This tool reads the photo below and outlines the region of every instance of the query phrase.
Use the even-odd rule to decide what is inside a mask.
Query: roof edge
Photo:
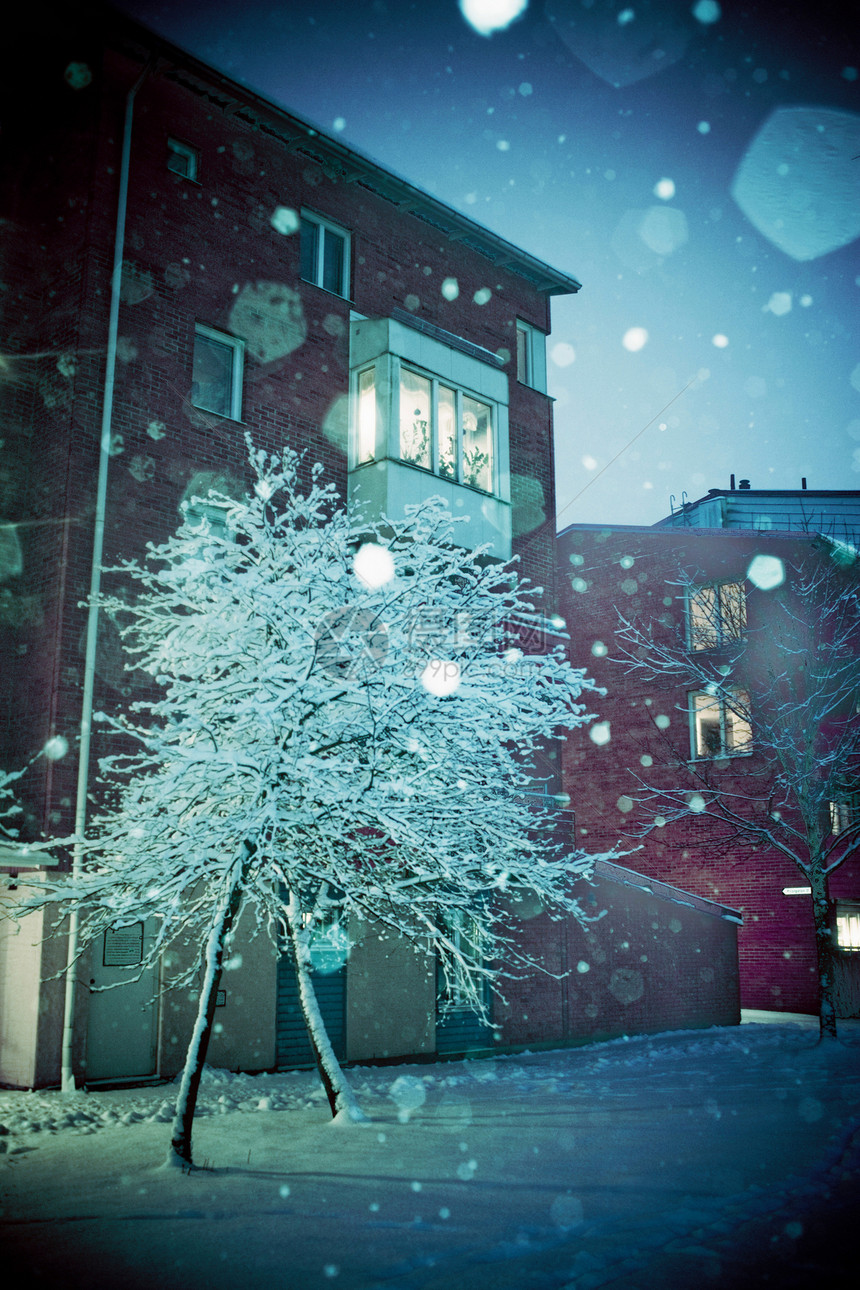
[[[725,918],[742,923],[743,919],[740,911],[631,870],[604,859],[598,859],[595,863],[594,870],[596,874],[625,885],[645,892],[670,903],[694,908],[715,917]]]
[[[320,153],[342,181],[362,186],[441,232],[451,240],[461,242],[482,254],[495,266],[525,279],[535,291],[546,296],[577,294],[582,285],[575,277],[556,269],[473,220],[372,157],[326,134],[319,126],[284,107],[260,91],[227,75],[128,15],[110,7],[111,26],[104,37],[129,56],[145,63],[152,51],[159,60],[158,74],[170,76],[171,64],[175,80],[198,94],[205,84],[222,93],[228,109],[240,119],[278,138],[292,150]]]

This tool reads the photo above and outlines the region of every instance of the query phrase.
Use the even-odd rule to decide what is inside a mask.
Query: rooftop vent
[[[751,487],[749,479],[741,479],[739,485],[739,490],[750,490]]]

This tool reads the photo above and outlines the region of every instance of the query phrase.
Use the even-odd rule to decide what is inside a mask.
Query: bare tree
[[[584,918],[571,889],[591,861],[553,842],[551,812],[537,811],[522,796],[543,741],[590,720],[578,699],[595,685],[567,662],[560,647],[533,658],[521,652],[513,624],[539,621],[512,568],[457,545],[455,523],[439,498],[410,510],[404,519],[373,524],[339,506],[333,490],[314,477],[303,490],[296,457],[286,450],[280,460],[252,452],[253,490],[243,502],[212,494],[192,508],[179,535],[121,571],[144,588],[138,598],[105,600],[105,609],[119,621],[131,660],[162,687],[163,696],[111,725],[133,747],[102,761],[103,781],[116,800],[94,823],[83,874],[59,879],[34,899],[81,911],[81,945],[112,928],[151,917],[157,929],[147,963],[184,938],[202,949],[180,979],[190,982],[202,968],[198,1013],[186,1059],[171,1140],[169,1162],[190,1167],[193,1110],[211,1032],[220,972],[240,912],[247,907],[258,926],[291,946],[309,1038],[333,1115],[362,1118],[322,1023],[309,970],[311,939],[330,919],[376,921],[439,961],[444,977],[479,1008],[485,982],[536,968],[520,947],[516,900],[536,900],[552,914]],[[458,916],[481,928],[478,938],[454,935]]]
[[[855,809],[860,770],[860,594],[855,553],[843,543],[821,538],[812,541],[794,568],[766,556],[758,591],[764,611],[761,626],[749,628],[742,583],[729,583],[700,588],[683,578],[678,584],[688,607],[684,624],[674,629],[622,619],[618,635],[625,668],[648,682],[684,692],[682,706],[689,712],[692,746],[678,748],[666,731],[654,726],[667,754],[664,764],[638,775],[635,799],[647,817],[639,835],[694,815],[716,822],[707,839],[711,846],[730,841],[750,848],[750,864],[762,864],[762,847],[791,859],[810,888],[817,960],[821,1038],[836,1038],[837,1026],[834,1002],[833,922],[829,892],[830,875],[860,850],[860,812]]]

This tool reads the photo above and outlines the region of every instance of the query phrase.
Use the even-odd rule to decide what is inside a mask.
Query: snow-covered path
[[[856,1256],[849,1260],[843,1242],[854,1239],[860,1192],[860,1029],[848,1026],[845,1043],[829,1054],[814,1048],[811,1028],[786,1023],[646,1037],[565,1051],[423,1066],[355,1069],[351,1075],[370,1126],[332,1124],[316,1077],[309,1072],[255,1077],[207,1073],[195,1128],[195,1159],[208,1166],[189,1177],[159,1168],[169,1138],[170,1089],[164,1087],[82,1095],[0,1093],[0,1120],[6,1126],[2,1197],[4,1267],[15,1261],[19,1285],[115,1290],[214,1290],[396,1287],[401,1290],[586,1290],[610,1284],[635,1290],[757,1286],[804,1287],[827,1277],[829,1289],[855,1283]]]

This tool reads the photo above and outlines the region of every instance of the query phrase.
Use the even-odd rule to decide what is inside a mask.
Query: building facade
[[[346,497],[390,513],[434,493],[469,520],[468,542],[489,542],[496,557],[520,556],[522,573],[546,590],[545,612],[555,609],[553,427],[544,356],[551,296],[578,291],[579,284],[281,108],[100,5],[46,4],[18,17],[14,66],[4,83],[3,307],[8,340],[0,371],[6,403],[0,464],[1,767],[30,767],[18,784],[20,839],[0,850],[0,874],[9,900],[47,860],[23,853],[20,842],[81,832],[99,792],[97,764],[111,747],[92,713],[116,712],[146,693],[126,666],[116,626],[85,607],[99,574],[177,531],[184,506],[213,487],[228,494],[244,490],[248,479],[246,434],[257,449],[294,448]],[[354,927],[347,959],[328,941],[316,946],[319,998],[338,1052],[348,1061],[434,1054],[594,1032],[594,1016],[555,1004],[501,1008],[488,1031],[463,1009],[438,1018],[435,966],[369,928]],[[197,1001],[188,989],[162,992],[158,969],[127,981],[153,930],[142,924],[113,933],[78,959],[73,1059],[75,1078],[91,1081],[171,1075],[180,1068]],[[59,1078],[67,935],[34,918],[20,934],[0,925],[0,1081],[24,1087],[51,1084]],[[209,1060],[217,1065],[256,1071],[308,1061],[290,960],[260,938],[244,937],[240,922],[233,970],[225,973]],[[544,958],[585,960],[572,927],[561,930],[538,912],[524,923],[525,948]],[[736,1013],[731,973],[694,1024]],[[701,906],[697,916],[734,934],[719,905]],[[607,1034],[624,1026],[601,1009]],[[60,848],[51,863],[70,863]]]
[[[572,525],[559,535],[560,609],[569,625],[573,658],[590,658],[592,674],[608,691],[599,705],[601,723],[593,733],[577,731],[564,748],[564,783],[571,800],[578,840],[595,851],[617,843],[631,848],[630,862],[637,870],[735,908],[744,917],[739,932],[741,999],[743,1007],[815,1013],[818,1009],[815,939],[809,886],[795,864],[772,845],[753,849],[705,814],[690,813],[645,833],[644,826],[663,810],[669,799],[646,802],[649,788],[686,787],[693,801],[701,768],[741,805],[769,783],[769,754],[756,727],[756,704],[787,657],[773,596],[789,594],[804,562],[840,560],[853,579],[851,537],[860,527],[860,497],[856,494],[756,494],[742,490],[715,491],[651,528]],[[830,882],[833,930],[837,943],[837,1005],[842,1016],[860,1013],[860,866],[855,859],[834,870]],[[643,656],[682,640],[690,652],[723,664],[729,687],[742,687],[746,699],[735,707],[719,688],[705,693],[678,673],[650,679],[625,661],[622,618],[640,627],[638,652]],[[860,820],[860,799],[851,788],[860,767],[846,763],[844,789],[829,806],[831,843]],[[756,568],[782,570],[784,582],[772,584],[756,576]],[[813,503],[817,528],[841,535],[822,538],[807,527]],[[773,518],[785,526],[781,531],[766,521]],[[797,657],[798,677],[805,659]]]

